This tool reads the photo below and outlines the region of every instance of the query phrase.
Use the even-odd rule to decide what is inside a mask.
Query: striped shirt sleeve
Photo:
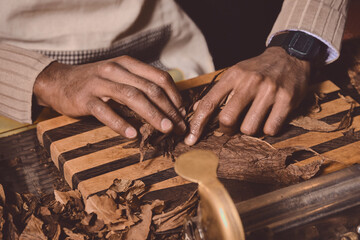
[[[343,35],[347,13],[349,0],[285,0],[279,15],[267,40],[267,45],[271,41],[272,37],[279,33],[294,30],[303,31],[317,38],[323,42],[328,46],[328,58],[325,62],[330,63],[336,60],[340,54],[341,42]]]
[[[12,46],[0,43],[0,114],[20,122],[27,123],[31,123],[33,87],[35,80],[39,73],[54,60],[35,52]]]

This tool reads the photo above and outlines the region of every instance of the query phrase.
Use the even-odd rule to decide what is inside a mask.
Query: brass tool
[[[204,239],[209,240],[245,240],[244,230],[237,210],[230,196],[218,179],[216,173],[218,165],[218,158],[212,152],[203,150],[193,150],[182,155],[175,161],[175,170],[177,174],[187,180],[198,183],[198,188],[200,196],[200,209],[199,213],[201,217],[201,225],[205,235]]]

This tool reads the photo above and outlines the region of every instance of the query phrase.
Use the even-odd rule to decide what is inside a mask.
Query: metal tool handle
[[[218,159],[215,154],[209,151],[199,150],[194,150],[180,156],[176,161],[175,166],[175,171],[184,178],[190,181],[199,183],[200,205],[201,226],[205,236],[201,239],[212,240],[243,240],[245,239],[243,227],[237,210],[230,196],[222,184],[221,184],[216,176],[216,172],[218,164]]]
[[[350,208],[360,205],[360,164],[355,165],[347,168],[327,175],[322,176],[297,184],[268,193],[236,204],[237,209],[242,217],[247,236],[261,232],[266,232],[274,234],[280,232],[290,229]]]

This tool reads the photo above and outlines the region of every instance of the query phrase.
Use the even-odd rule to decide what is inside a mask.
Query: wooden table
[[[164,156],[158,156],[154,158],[146,158],[142,163],[140,160],[139,148],[127,146],[130,142],[92,118],[82,119],[74,119],[64,116],[60,116],[38,124],[37,131],[39,141],[51,155],[53,161],[63,175],[70,186],[79,189],[84,197],[101,192],[108,188],[115,178],[132,179],[141,179],[149,188],[149,194],[157,197],[166,196],[174,199],[180,196],[182,191],[190,186],[195,188],[174,172],[172,161]],[[311,148],[335,161],[323,168],[323,173],[335,171],[360,161],[360,140],[345,138],[342,131],[324,133],[308,131],[297,127],[289,127],[280,136],[264,138],[275,147],[295,146],[299,145]],[[322,110],[318,113],[311,115],[315,118],[323,120],[328,123],[336,125],[349,108],[350,104],[340,97],[341,90],[336,85],[329,81],[325,81],[316,87],[316,91],[327,95],[321,104]],[[215,73],[177,83],[180,90],[182,90],[207,83],[212,79]],[[360,105],[356,103],[353,114],[352,126],[356,132],[360,130]],[[301,164],[313,160],[316,156],[308,156],[296,164]]]

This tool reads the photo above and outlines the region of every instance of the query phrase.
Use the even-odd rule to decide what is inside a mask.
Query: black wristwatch
[[[310,61],[310,62],[318,64],[324,64],[327,57],[327,46],[322,42],[316,38],[304,32],[298,31],[290,31],[288,32],[279,34],[273,37],[270,42],[268,46],[269,47],[275,46],[279,46],[285,49],[288,54],[302,60]]]

